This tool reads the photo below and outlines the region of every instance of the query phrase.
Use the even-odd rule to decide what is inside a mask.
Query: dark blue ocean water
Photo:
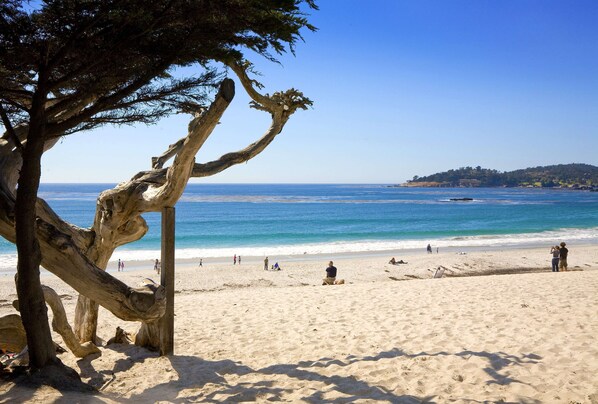
[[[176,245],[178,258],[225,256],[235,254],[251,255],[280,254],[382,250],[400,248],[419,248],[432,241],[435,246],[463,246],[553,243],[558,240],[593,242],[598,241],[598,193],[562,190],[503,188],[442,189],[424,188],[399,188],[382,185],[211,184],[190,184],[176,207]],[[96,198],[101,191],[112,188],[112,184],[42,184],[39,194],[65,219],[79,226],[89,227],[94,216]],[[160,249],[160,214],[145,214],[150,230],[142,240],[119,249],[119,256],[129,259],[152,259]],[[0,264],[14,259],[15,247],[0,238]],[[469,202],[454,202],[450,198],[474,198]]]

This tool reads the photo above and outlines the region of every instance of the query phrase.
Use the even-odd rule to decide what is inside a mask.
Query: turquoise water
[[[439,247],[460,246],[531,244],[553,244],[559,240],[586,242],[598,242],[598,193],[561,190],[508,188],[468,189],[395,188],[383,185],[207,184],[190,184],[176,207],[176,236],[177,258],[224,256],[235,254],[250,255],[317,253],[329,253],[351,251],[375,251],[400,248],[422,248],[429,243]],[[89,227],[94,216],[96,198],[100,192],[113,186],[109,184],[42,184],[39,194],[65,219],[79,226]],[[117,254],[124,259],[152,259],[160,254],[160,214],[144,214],[151,231],[141,240],[120,248]],[[10,242],[0,239],[0,268],[14,266],[15,248]],[[468,202],[455,202],[450,198],[474,198]]]

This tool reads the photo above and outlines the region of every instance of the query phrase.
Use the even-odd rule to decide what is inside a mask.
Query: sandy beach
[[[244,257],[241,267],[226,259],[204,261],[201,268],[193,261],[177,261],[175,307],[175,354],[164,358],[128,343],[101,346],[102,355],[78,360],[69,352],[59,355],[61,360],[81,374],[83,380],[99,390],[96,396],[58,392],[49,387],[33,389],[4,382],[0,388],[0,402],[311,402],[387,402],[391,403],[452,402],[598,403],[598,245],[570,245],[569,272],[551,273],[549,248],[478,249],[465,251],[447,250],[428,254],[423,251],[394,251],[372,254],[358,253],[335,256],[268,257],[271,265],[278,261],[282,271],[263,270],[263,257]],[[113,274],[133,287],[148,278],[159,280],[150,261],[146,266],[140,263]],[[104,341],[113,336],[117,325],[134,334],[139,324],[122,321],[101,308],[98,334]],[[73,316],[77,293],[52,275],[44,275],[41,281],[61,294],[70,320]],[[11,305],[16,296],[12,275],[0,275],[0,316],[15,312]],[[333,260],[345,285],[320,286],[329,259]],[[433,279],[433,274],[440,265],[446,268],[443,279]],[[388,265],[391,256],[408,264]],[[63,345],[58,334],[54,340]]]
[[[327,1],[323,0],[85,1],[0,1],[0,403],[79,404],[213,403],[400,404],[598,404],[598,1]]]

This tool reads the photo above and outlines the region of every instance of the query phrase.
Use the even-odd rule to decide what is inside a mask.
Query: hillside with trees
[[[416,176],[401,186],[446,187],[533,187],[587,189],[593,190],[598,189],[598,167],[586,164],[558,164],[560,165],[542,166],[505,172],[479,167],[464,167],[422,177]]]

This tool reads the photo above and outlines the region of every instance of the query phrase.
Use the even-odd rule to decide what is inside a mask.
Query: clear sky
[[[296,87],[315,102],[313,109],[297,112],[274,142],[259,157],[201,182],[244,183],[398,183],[414,177],[466,166],[480,166],[502,171],[549,164],[582,163],[598,165],[598,0],[368,0],[319,0],[320,11],[313,11],[310,21],[320,29],[315,33],[305,32],[305,43],[298,44],[295,57],[288,55],[281,58],[282,66],[253,58],[267,92]],[[127,180],[136,172],[150,168],[150,157],[161,154],[167,146],[185,135],[188,117],[180,114],[152,126],[108,127],[67,137],[44,156],[42,182],[118,182]],[[259,138],[270,124],[267,114],[247,108],[248,99],[238,84],[236,98],[212,136],[197,156],[197,161],[208,161],[243,147]]]

